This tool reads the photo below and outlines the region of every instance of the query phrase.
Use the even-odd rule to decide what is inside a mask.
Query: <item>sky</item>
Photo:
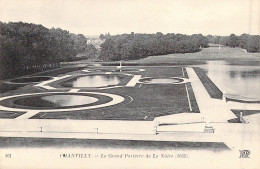
[[[20,21],[30,23],[40,24],[48,28],[54,27],[64,29],[76,34],[80,33],[86,35],[97,35],[109,33],[113,35],[118,34],[135,32],[136,33],[157,33],[155,32],[169,33],[196,34],[200,33],[204,35],[229,35],[232,33],[239,35],[244,33],[253,34],[260,34],[260,0],[0,0],[0,21],[5,22],[16,22]]]

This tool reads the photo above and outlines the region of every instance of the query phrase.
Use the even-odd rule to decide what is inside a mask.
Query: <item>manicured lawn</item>
[[[203,71],[201,68],[196,68],[198,67],[194,68],[194,70],[197,74],[199,78],[203,84],[209,94],[212,98],[221,99],[222,99],[223,94],[219,89],[211,80]]]
[[[21,87],[26,86],[26,84],[9,84],[5,83],[2,81],[0,81],[0,93],[5,93],[9,91],[15,90]]]
[[[56,76],[67,73],[74,71],[80,70],[84,68],[80,67],[77,67],[73,66],[74,67],[65,67],[52,70],[43,72],[41,72],[33,74],[34,76],[38,75],[36,76]]]
[[[230,64],[243,65],[250,65],[254,64],[255,66],[260,65],[260,54],[258,53],[248,53],[244,52],[241,48],[237,48],[221,47],[221,51],[216,47],[208,47],[210,48],[205,48],[203,49],[199,52],[194,53],[178,54],[174,54],[155,56],[150,56],[139,60],[127,61],[128,63],[133,62],[141,64],[149,64],[153,63],[157,64],[161,64],[188,65],[197,65],[202,64],[209,60],[224,60],[230,63]]]
[[[21,115],[25,113],[26,112],[21,112],[7,111],[0,111],[0,118],[3,119],[12,119],[16,118]]]
[[[10,79],[10,83],[27,83],[38,82],[45,81],[51,79],[51,77],[43,76],[35,76],[31,77],[26,77],[18,78],[11,80]]]
[[[131,88],[125,88],[106,90],[106,92],[111,93],[118,94],[125,97],[129,96],[133,98],[132,102],[128,99],[124,102],[117,105],[89,110],[69,112],[62,112],[48,113],[42,118],[64,119],[78,119],[101,120],[107,120],[111,119],[116,120],[153,120],[155,117],[160,116],[173,114],[185,112],[189,112],[188,102],[184,85],[179,86],[173,86],[165,85],[162,87],[158,87],[158,85],[142,85],[141,89],[140,87]],[[32,118],[40,118],[41,114],[39,114]]]
[[[30,75],[24,76],[22,77],[39,76],[56,76],[70,72],[80,70],[84,68],[80,67],[65,67],[63,68],[53,69],[53,70],[41,72]],[[0,83],[0,93],[5,93],[9,91],[15,90],[19,88],[27,85],[28,84],[12,84],[10,83],[8,84],[4,82],[8,82],[13,80],[15,79],[7,79],[5,80],[1,80]],[[27,83],[29,79],[23,79],[22,81],[25,83],[27,80]],[[37,78],[33,80],[39,80]],[[20,81],[21,83],[21,80],[17,80]],[[14,78],[17,79],[19,78]],[[17,81],[16,79],[15,81]]]
[[[103,90],[95,89],[90,91],[109,93],[119,95],[125,98],[124,102],[119,104],[107,107],[88,110],[77,111],[69,112],[54,112],[47,113],[43,112],[35,115],[33,118],[56,119],[77,119],[100,120],[145,120],[149,121],[154,119],[155,117],[180,113],[186,112],[190,112],[189,107],[186,89],[185,84],[141,84],[137,83],[135,87],[127,87],[115,88]],[[133,74],[139,74],[143,77],[163,78],[176,77],[183,77],[182,68],[180,67],[142,67],[146,70],[143,72],[138,72]],[[31,85],[15,90],[14,94],[24,93],[49,92],[48,90],[44,89],[40,89]],[[199,112],[198,106],[195,99],[192,89],[190,85],[188,85],[188,91],[190,95],[191,102],[193,109],[192,113]],[[43,103],[38,103],[39,98],[36,105],[35,103],[34,109],[38,107],[47,106]],[[34,97],[28,97],[28,102],[30,106],[34,101]],[[120,82],[120,85],[128,84],[126,83],[130,80],[129,78],[125,81]],[[6,101],[2,101],[11,106],[10,99]],[[81,89],[81,91],[89,91],[86,87],[85,89]],[[58,80],[57,83],[61,83]],[[8,93],[4,94],[8,96]],[[46,114],[43,116],[41,115]]]

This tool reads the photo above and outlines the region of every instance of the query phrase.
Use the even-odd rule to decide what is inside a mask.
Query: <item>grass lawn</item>
[[[0,93],[5,93],[9,91],[15,90],[21,87],[26,86],[26,84],[7,84],[2,81],[0,81]]]
[[[144,58],[139,60],[133,60],[125,62],[127,63],[132,63],[130,62],[145,64],[143,63],[149,64],[153,63],[157,64],[161,63],[162,64],[167,64],[186,65],[196,65],[205,63],[205,61],[212,60],[224,60],[230,63],[231,64],[246,65],[250,65],[254,64],[255,66],[260,65],[260,53],[248,53],[244,52],[241,48],[237,48],[221,47],[221,51],[216,47],[207,47],[209,48],[204,48],[199,52],[194,53],[176,54],[172,54],[156,56],[152,56]],[[253,63],[251,62],[254,61]]]
[[[24,76],[22,77],[39,76],[56,76],[70,72],[80,70],[84,68],[80,67],[63,67],[65,68],[60,68],[47,71],[37,73],[29,75]],[[14,79],[18,79],[19,78],[16,78],[12,79],[0,80],[0,93],[5,93],[9,91],[16,90],[27,85],[28,84],[18,84],[4,83],[6,82],[13,81],[11,80],[18,81]],[[24,83],[29,82],[27,81],[31,79],[24,78],[20,78],[23,80],[17,80],[21,83],[22,82]],[[39,80],[38,78],[34,78],[33,80]]]
[[[10,83],[28,83],[39,82],[49,80],[51,79],[51,77],[43,76],[34,76],[32,77],[26,77],[18,78],[10,80]]]
[[[194,68],[194,70],[198,76],[200,80],[211,97],[211,98],[222,99],[223,94],[219,89],[211,80],[203,71],[201,68],[196,68],[198,67]]]
[[[59,76],[59,75],[75,71],[83,69],[82,67],[62,67],[64,68],[60,68],[48,71],[41,72],[33,74],[33,76],[37,76],[35,75],[40,76]]]
[[[58,119],[77,119],[100,120],[153,120],[155,117],[160,116],[174,114],[176,113],[189,112],[188,102],[184,85],[178,86],[174,86],[164,85],[163,87],[159,87],[156,85],[144,85],[140,88],[137,87],[133,88],[124,88],[107,90],[108,93],[118,94],[122,96],[129,96],[133,98],[133,100],[130,104],[128,100],[120,104],[103,108],[99,108],[90,110],[77,111],[71,112],[62,112],[48,113],[43,117],[39,117],[42,115],[41,113],[32,118]]]
[[[102,90],[92,90],[90,91],[109,93],[120,95],[125,98],[125,101],[117,105],[101,108],[86,110],[69,112],[40,113],[31,118],[52,119],[77,119],[100,120],[107,120],[111,119],[116,120],[145,120],[149,121],[154,119],[155,117],[186,112],[190,112],[185,84],[164,84],[160,85],[156,84],[136,84],[136,87],[125,87]],[[182,68],[180,67],[144,67],[146,71],[135,73],[136,74],[140,74],[144,77],[164,78],[171,77],[183,77]],[[22,108],[26,108],[35,102],[37,97],[26,97],[21,100],[13,99],[9,99],[1,102],[10,105],[16,105],[13,107]],[[51,92],[47,90],[37,88],[31,85],[29,85],[11,92],[9,92],[3,95],[26,93]],[[192,90],[190,85],[188,85],[188,91],[190,95],[191,102],[193,109],[192,113],[199,112],[197,104]],[[33,107],[35,109],[42,109],[41,106],[46,107],[46,101],[43,103],[39,103],[39,98],[37,102]],[[126,84],[130,79],[125,80],[120,83]],[[89,91],[86,87],[83,91]],[[50,107],[54,108],[56,106],[51,105]],[[99,102],[103,100],[99,98]],[[57,83],[61,83],[58,80]]]
[[[0,111],[0,118],[3,119],[12,119],[16,118],[25,113],[27,112],[21,112],[7,111]]]

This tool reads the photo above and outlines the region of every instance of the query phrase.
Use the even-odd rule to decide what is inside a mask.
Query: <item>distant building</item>
[[[81,57],[94,58],[98,57],[98,53],[99,53],[101,49],[101,45],[105,40],[105,39],[103,40],[99,38],[87,38],[87,40],[85,50],[84,52],[80,53],[77,54],[76,57]],[[89,46],[93,45],[96,48],[94,49],[91,47]]]
[[[92,44],[96,49],[100,50],[101,47],[100,46],[105,40],[106,39],[103,40],[99,38],[91,38],[87,39],[87,40],[86,44],[89,45],[87,44]]]

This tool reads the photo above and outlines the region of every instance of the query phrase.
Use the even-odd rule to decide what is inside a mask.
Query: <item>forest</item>
[[[30,74],[59,67],[59,63],[65,61],[71,61],[97,57],[101,60],[106,61],[131,60],[143,58],[143,57],[179,53],[192,53],[200,51],[203,48],[208,47],[209,43],[221,44],[226,46],[235,47],[239,47],[245,49],[249,52],[260,52],[260,35],[253,35],[243,34],[239,36],[232,34],[229,36],[211,36],[213,35],[204,36],[201,34],[187,35],[170,33],[166,34],[158,32],[155,34],[144,34],[136,33],[117,35],[110,35],[109,33],[105,35],[101,34],[99,38],[105,40],[100,45],[100,49],[95,48],[92,44],[86,44],[87,38],[81,34],[76,35],[60,28],[53,28],[49,29],[41,25],[19,22],[12,22],[6,23],[0,22],[0,79],[12,78],[23,75]],[[81,57],[75,57],[78,53]]]
[[[101,45],[100,58],[105,61],[110,60],[116,61],[119,60],[126,60],[139,59],[148,56],[158,55],[162,55],[176,53],[191,53],[200,51],[201,48],[208,46],[208,39],[200,34],[196,34],[189,36],[188,35],[169,33],[165,35],[159,32],[155,34],[133,34],[135,33],[110,36],[109,34],[105,36],[105,35],[101,34],[100,37],[102,39],[106,39],[104,43]]]
[[[83,52],[85,49],[86,41],[87,41],[84,35],[80,34],[79,35],[73,34],[59,28],[55,29],[55,28],[48,29],[41,25],[18,22],[13,23],[13,22],[6,23],[0,22],[0,79],[13,77],[21,75],[28,74],[45,70],[58,67],[60,61],[70,61],[74,59],[77,53]]]
[[[216,36],[208,35],[207,38],[210,43],[219,44],[226,46],[233,47],[231,48],[239,47],[243,49],[247,50],[247,52],[255,53],[259,53],[260,51],[260,37],[259,35],[255,35],[243,34],[239,36],[234,35],[236,34],[232,34],[229,36]]]

